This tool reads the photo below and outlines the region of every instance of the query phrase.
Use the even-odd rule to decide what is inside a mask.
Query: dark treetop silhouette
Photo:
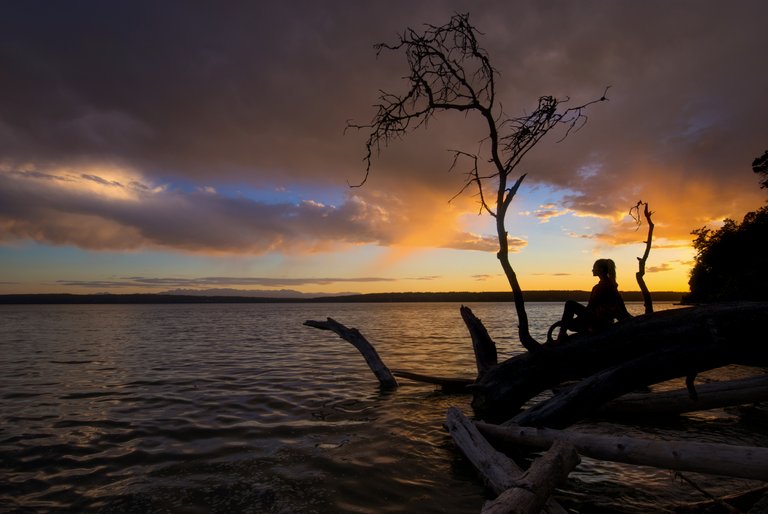
[[[768,276],[764,251],[765,243],[768,238],[768,205],[754,211],[748,212],[740,223],[731,219],[725,219],[722,226],[716,230],[703,227],[692,232],[695,237],[693,245],[697,252],[689,280],[690,292],[683,300],[687,303],[704,303],[740,300],[757,301],[768,301]],[[768,151],[761,157],[755,159],[752,164],[753,172],[763,174],[762,188],[768,187]]]

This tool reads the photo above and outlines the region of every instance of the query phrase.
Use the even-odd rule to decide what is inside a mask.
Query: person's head
[[[607,277],[615,283],[616,281],[616,269],[614,261],[610,259],[599,259],[594,262],[592,273],[593,272],[593,276],[597,276],[602,279]]]

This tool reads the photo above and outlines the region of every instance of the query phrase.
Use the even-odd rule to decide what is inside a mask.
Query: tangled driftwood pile
[[[331,319],[324,321],[306,321],[306,325],[334,332],[357,347],[384,388],[398,387],[397,377],[437,384],[450,391],[463,390],[473,396],[474,422],[456,408],[449,409],[445,425],[459,448],[475,466],[496,499],[487,503],[482,512],[566,512],[549,496],[579,462],[579,455],[612,461],[751,479],[768,482],[768,448],[675,441],[661,441],[592,435],[564,429],[589,416],[671,414],[768,401],[768,374],[742,380],[697,386],[695,380],[697,373],[729,365],[768,366],[768,343],[764,330],[768,314],[768,303],[741,303],[683,308],[638,316],[597,334],[571,336],[565,344],[546,343],[498,363],[495,344],[480,320],[465,306],[460,312],[470,332],[479,375],[473,379],[433,377],[389,369],[380,359],[375,349],[358,330],[349,328]],[[549,450],[524,472],[502,451],[523,446]],[[684,378],[685,390],[662,393],[637,394],[632,391],[675,378]],[[557,392],[547,399],[531,405],[532,398],[555,387]],[[756,509],[762,509],[758,493],[751,492]]]

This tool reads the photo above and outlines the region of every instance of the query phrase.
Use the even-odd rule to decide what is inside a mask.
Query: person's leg
[[[563,314],[556,342],[561,342],[564,338],[568,329],[572,330],[579,324],[575,321],[579,318],[586,315],[587,310],[585,306],[573,300],[569,300],[565,302]]]

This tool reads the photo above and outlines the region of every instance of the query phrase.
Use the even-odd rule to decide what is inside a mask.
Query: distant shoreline
[[[402,293],[376,293],[336,296],[327,296],[303,298],[185,295],[153,294],[16,294],[0,295],[0,304],[189,304],[212,303],[384,303],[407,302],[465,302],[505,302],[514,300],[511,292],[404,292]],[[532,291],[524,292],[525,300],[529,302],[563,302],[568,299],[585,302],[589,297],[589,291],[569,290],[555,290],[553,291]],[[670,302],[680,302],[686,292],[676,292],[651,292],[653,301]],[[643,301],[641,292],[637,291],[621,292],[626,302]]]

